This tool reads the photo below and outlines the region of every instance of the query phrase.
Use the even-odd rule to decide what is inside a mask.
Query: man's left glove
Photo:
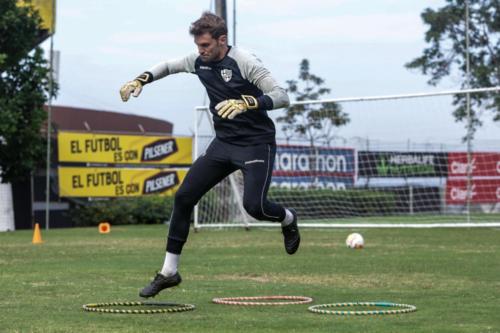
[[[145,72],[132,81],[130,81],[123,85],[120,90],[120,94],[123,102],[125,102],[129,100],[131,93],[134,97],[138,97],[142,90],[142,87],[146,84],[152,81],[152,74],[149,72]]]
[[[232,119],[238,115],[249,110],[258,109],[259,106],[256,98],[252,96],[248,95],[241,95],[241,99],[233,99],[225,100],[217,104],[215,108],[219,116],[223,118]]]

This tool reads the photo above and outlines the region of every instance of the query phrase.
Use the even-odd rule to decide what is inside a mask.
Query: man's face
[[[204,33],[203,35],[195,36],[194,39],[195,43],[198,47],[198,51],[203,62],[211,62],[221,60],[225,55],[227,43],[227,36],[225,35],[220,36],[218,39],[214,39],[210,33]]]

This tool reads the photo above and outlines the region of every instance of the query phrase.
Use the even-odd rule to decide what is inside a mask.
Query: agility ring
[[[135,302],[120,302],[100,303],[96,303],[86,304],[82,306],[84,311],[105,313],[124,314],[150,314],[167,313],[180,312],[191,311],[195,309],[195,305],[189,304],[182,304],[162,302],[142,302],[139,301]],[[115,307],[118,306],[124,306],[128,307],[145,306],[156,307],[151,309],[114,309],[108,307]]]
[[[275,306],[286,305],[305,304],[310,303],[314,300],[312,298],[303,296],[253,296],[249,297],[235,297],[213,298],[211,302],[218,304],[230,305],[249,306],[269,306],[267,305]],[[272,301],[270,302],[261,302],[263,301]]]
[[[353,302],[349,303],[344,303],[324,304],[311,306],[307,309],[311,312],[321,314],[327,314],[344,316],[349,315],[384,315],[401,314],[413,312],[417,310],[416,306],[407,304],[402,304],[383,302]],[[371,310],[357,311],[335,310],[323,310],[326,308],[343,308],[346,307],[375,307],[394,308],[398,309],[389,310],[391,309],[384,310]]]

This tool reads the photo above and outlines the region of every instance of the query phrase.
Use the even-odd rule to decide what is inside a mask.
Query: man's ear
[[[220,44],[227,45],[227,35],[221,35],[218,39],[218,43]]]

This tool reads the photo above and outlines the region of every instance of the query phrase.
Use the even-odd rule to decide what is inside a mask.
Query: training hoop
[[[349,303],[345,303],[323,304],[311,306],[308,309],[310,312],[322,314],[341,315],[379,315],[400,314],[414,312],[417,310],[416,306],[408,304],[403,304],[384,302],[353,302]],[[324,308],[332,308],[355,307],[374,307],[374,306],[378,307],[395,308],[399,308],[395,310],[370,310],[356,311],[334,310],[324,310]]]
[[[180,312],[191,311],[195,309],[195,305],[189,304],[182,304],[163,302],[143,302],[137,301],[135,302],[120,302],[98,303],[92,303],[83,305],[83,310],[91,312],[111,313],[124,314],[152,314],[163,313]],[[108,308],[114,306],[128,306],[132,307],[137,306],[145,306],[158,307],[153,309],[116,309]]]
[[[250,296],[248,297],[235,297],[213,298],[211,302],[218,304],[230,305],[251,306],[264,306],[271,305],[276,306],[280,305],[284,305],[305,304],[310,303],[314,300],[312,298],[303,296]],[[272,302],[260,302],[262,301],[274,301]]]

